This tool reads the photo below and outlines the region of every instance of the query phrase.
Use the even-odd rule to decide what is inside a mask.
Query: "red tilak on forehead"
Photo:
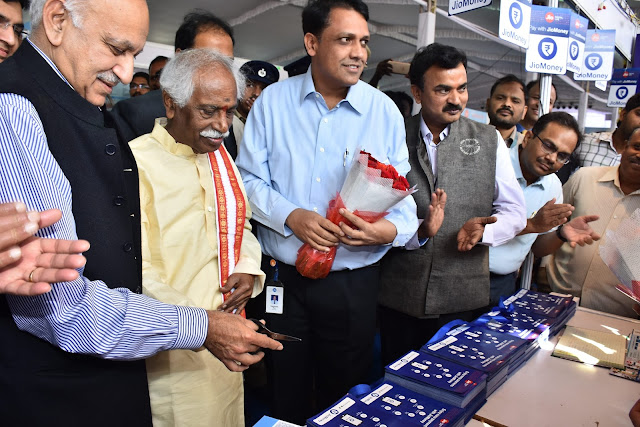
[[[226,107],[226,106],[224,107],[218,107],[218,109],[222,110],[226,115],[227,111],[228,113],[229,107]]]

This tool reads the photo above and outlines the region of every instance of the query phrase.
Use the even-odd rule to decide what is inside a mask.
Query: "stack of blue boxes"
[[[452,427],[463,426],[482,406],[490,395],[533,355],[540,343],[559,332],[576,311],[576,304],[571,297],[546,294],[528,290],[521,290],[512,296],[501,301],[499,306],[472,322],[455,321],[446,325],[418,351],[412,351],[386,367],[384,378],[371,385],[356,386],[345,396],[325,411],[307,420],[307,425],[314,427],[358,427],[429,426]]]

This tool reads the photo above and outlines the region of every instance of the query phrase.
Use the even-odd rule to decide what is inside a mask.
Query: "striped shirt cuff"
[[[189,349],[194,350],[202,347],[206,339],[208,327],[208,317],[205,309],[193,307],[180,306],[176,306],[177,321],[178,327],[178,333],[172,349]]]

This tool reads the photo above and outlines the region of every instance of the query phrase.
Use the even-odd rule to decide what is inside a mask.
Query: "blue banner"
[[[610,80],[612,76],[612,71],[615,48],[615,30],[588,30],[586,39],[583,65],[580,73],[574,74],[574,80],[587,80],[591,81],[598,80]]]
[[[526,54],[525,67],[526,71],[553,74],[566,74],[571,15],[570,9],[552,8],[533,5],[531,12],[529,47]]]
[[[628,69],[615,69],[613,72],[607,105],[611,107],[624,107],[629,99],[636,93],[637,84],[640,79],[640,68],[630,68]]]

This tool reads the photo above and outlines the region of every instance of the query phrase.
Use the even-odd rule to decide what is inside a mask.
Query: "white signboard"
[[[531,0],[501,0],[500,8],[499,31],[499,37],[516,45],[527,49],[529,45],[529,34],[531,15]]]
[[[615,30],[588,30],[583,63],[582,72],[574,74],[574,80],[587,80],[591,81],[600,80],[611,80],[615,48]]]
[[[637,86],[640,75],[640,68],[631,68],[629,69],[615,69],[613,72],[607,106],[612,107],[624,107],[629,99],[636,93]]]
[[[480,8],[491,5],[492,0],[449,0],[449,15],[453,15],[461,13]]]
[[[526,71],[551,74],[566,74],[566,69],[571,12],[569,9],[553,8],[533,5],[532,9],[530,29],[529,47],[526,54],[525,67]]]
[[[569,36],[569,41],[567,63],[567,70],[577,73],[580,72],[583,64],[586,35],[588,27],[588,20],[572,12],[571,17],[571,22]]]

